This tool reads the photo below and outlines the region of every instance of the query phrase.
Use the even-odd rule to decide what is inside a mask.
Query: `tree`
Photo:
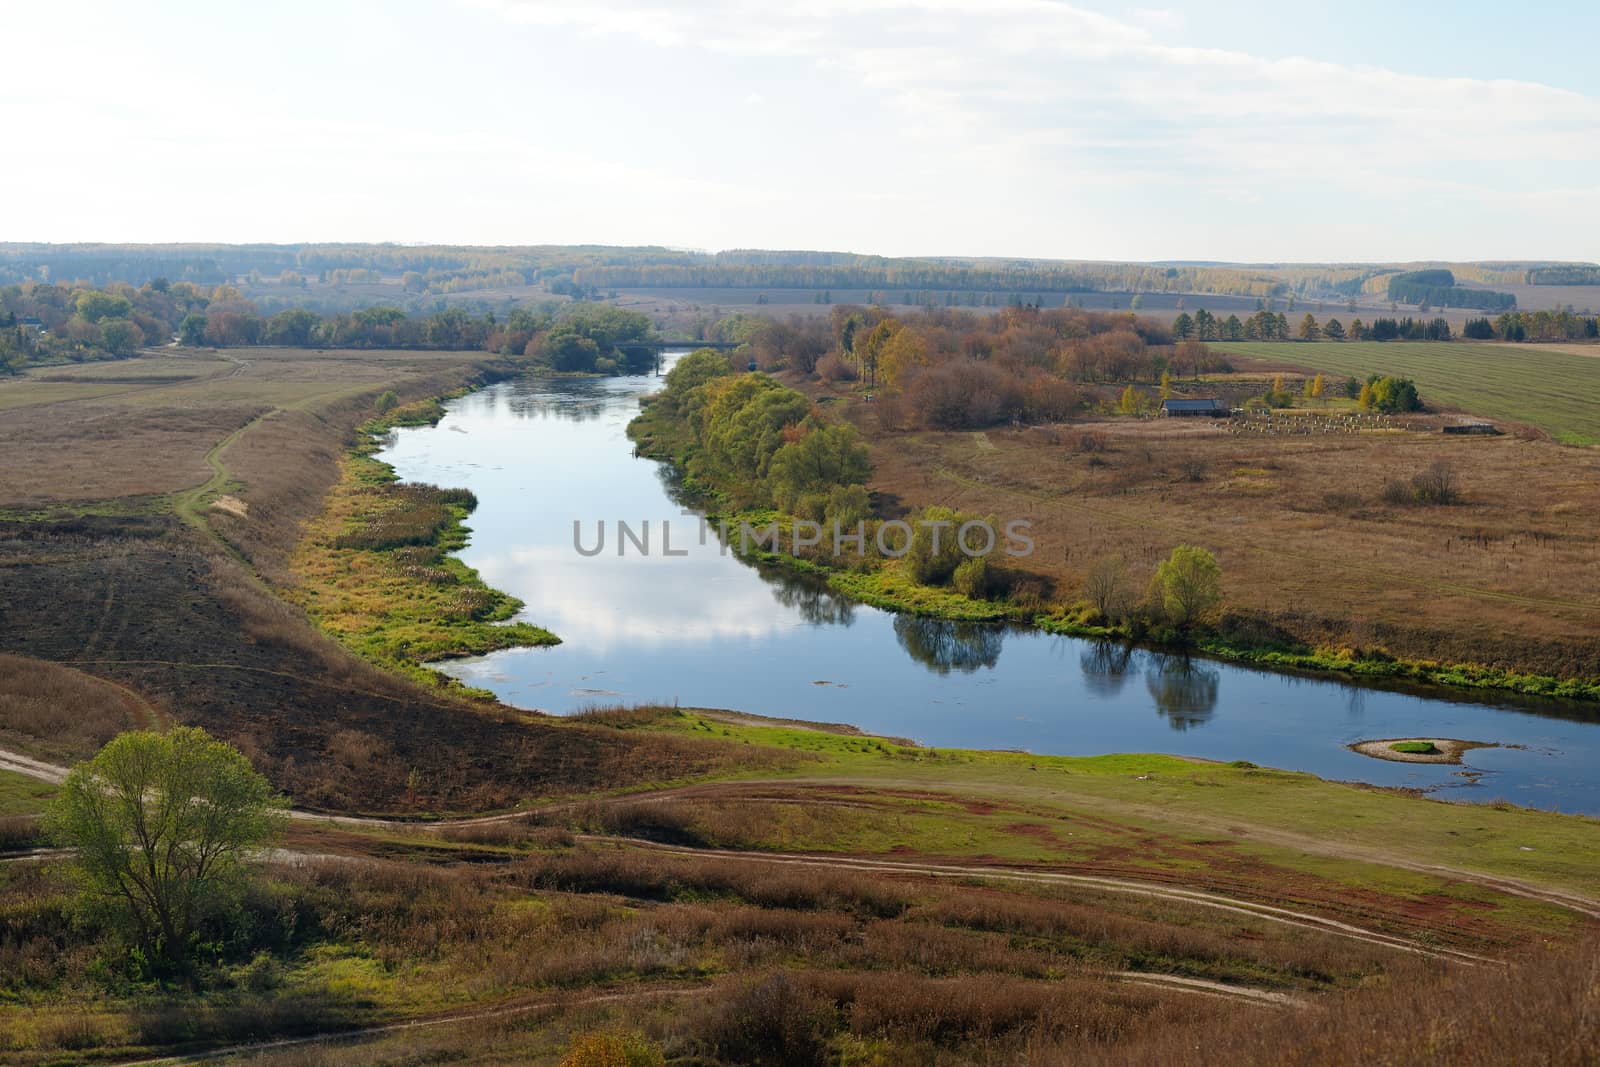
[[[813,428],[797,440],[781,446],[772,457],[769,469],[769,482],[776,500],[786,510],[793,511],[795,502],[807,494],[826,493],[834,487],[864,483],[870,473],[867,449],[859,444],[856,429],[846,423]]]
[[[928,362],[928,347],[918,330],[901,326],[881,347],[878,353],[877,366],[886,387],[894,384],[915,367],[926,366]]]
[[[126,319],[120,318],[112,319],[108,318],[101,322],[101,340],[107,351],[118,356],[131,356],[144,341],[144,336],[138,326]]]
[[[1298,333],[1301,340],[1314,341],[1319,339],[1322,331],[1319,327],[1313,314],[1307,313],[1300,324]]]
[[[1323,375],[1319,373],[1307,381],[1305,387],[1305,395],[1312,398],[1320,398],[1324,395],[1326,386],[1325,379]]]
[[[1194,320],[1187,312],[1179,314],[1175,319],[1172,328],[1173,336],[1180,340],[1188,339],[1194,335]]]
[[[122,734],[69,774],[46,816],[54,838],[77,851],[77,869],[85,896],[124,920],[137,948],[150,964],[185,971],[204,920],[228,907],[242,888],[244,856],[269,838],[280,824],[284,802],[239,751],[194,727],[177,727],[169,732],[137,731]]]
[[[203,314],[191,312],[180,321],[179,328],[179,340],[182,345],[192,347],[198,347],[205,344],[205,336],[206,319]]]
[[[1125,388],[1118,401],[1118,413],[1130,415],[1143,413],[1147,406],[1148,400],[1147,395],[1131,384]]]
[[[1326,338],[1333,341],[1343,341],[1345,338],[1345,330],[1340,320],[1335,318],[1329,320],[1323,327],[1323,333]]]
[[[1100,559],[1093,565],[1086,579],[1085,593],[1101,618],[1114,623],[1123,621],[1131,614],[1136,600],[1135,590],[1125,561],[1120,555]]]
[[[1213,554],[1204,548],[1179,544],[1158,567],[1155,583],[1162,607],[1169,621],[1180,628],[1186,628],[1202,620],[1221,604],[1221,569]]]
[[[1162,400],[1170,399],[1173,394],[1170,371],[1163,369],[1160,379],[1159,394]]]

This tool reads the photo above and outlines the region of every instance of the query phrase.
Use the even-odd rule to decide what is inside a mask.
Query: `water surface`
[[[1600,813],[1600,713],[1590,707],[1387,691],[1002,627],[941,622],[897,615],[849,601],[815,582],[745,564],[722,552],[714,534],[700,544],[698,522],[673,499],[671,470],[635,455],[623,429],[658,378],[528,379],[502,383],[449,403],[447,416],[436,427],[399,430],[383,456],[404,479],[472,489],[480,500],[463,558],[491,584],[525,601],[523,617],[560,635],[563,645],[511,650],[442,668],[514,705],[562,714],[600,704],[663,702],[837,722],[934,745],[1070,754],[1146,751],[1255,762],[1329,777],[1437,790],[1441,796]],[[1361,739],[1414,736],[1450,737],[1517,746],[1474,750],[1460,767],[1390,763],[1351,753],[1345,746]],[[649,521],[651,554],[616,550],[618,520],[640,535]],[[594,549],[599,521],[606,522],[604,551],[587,558],[575,549],[573,523],[581,522],[583,547]],[[663,522],[671,525],[673,557],[662,554]]]

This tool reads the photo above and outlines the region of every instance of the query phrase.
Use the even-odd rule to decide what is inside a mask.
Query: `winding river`
[[[915,619],[852,602],[813,581],[753,567],[722,553],[714,535],[701,544],[697,520],[674,501],[671,469],[635,455],[624,430],[655,377],[528,379],[500,383],[449,403],[447,416],[435,427],[398,430],[382,455],[404,479],[472,489],[480,500],[463,558],[491,584],[524,600],[524,617],[562,636],[559,647],[512,650],[442,665],[442,669],[515,705],[562,714],[592,706],[660,702],[834,722],[935,745],[1071,754],[1147,751],[1236,760],[1385,785],[1417,787],[1454,800],[1504,799],[1532,806],[1600,815],[1600,708],[1439,692],[1419,695],[1183,658],[1012,628]],[[1457,737],[1499,745],[1467,752],[1461,767],[1387,762],[1351,752],[1346,746],[1363,738]],[[649,521],[649,555],[629,540],[618,554],[617,522],[640,534]],[[604,551],[587,557],[574,548],[575,521],[585,550],[592,550],[605,521]],[[660,543],[665,522],[672,532],[670,556]]]

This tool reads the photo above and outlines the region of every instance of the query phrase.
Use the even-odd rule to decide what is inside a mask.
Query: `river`
[[[839,723],[932,745],[1079,755],[1133,751],[1162,752],[1308,771],[1328,778],[1421,788],[1450,799],[1513,803],[1600,815],[1600,709],[1551,702],[1393,691],[1059,637],[1025,629],[939,622],[888,613],[844,598],[813,581],[750,566],[722,552],[714,534],[701,545],[697,520],[674,501],[670,468],[636,456],[624,431],[642,395],[661,387],[653,377],[529,379],[503,382],[448,403],[448,415],[435,427],[397,430],[382,455],[404,479],[472,489],[479,501],[463,558],[491,584],[525,601],[523,617],[560,635],[559,647],[509,650],[440,667],[516,706],[563,714],[594,706],[663,702]],[[1497,744],[1468,752],[1461,767],[1375,760],[1346,748],[1359,739],[1443,736]],[[650,522],[649,556],[629,541],[619,556],[616,524],[623,520],[637,534]],[[601,519],[607,530],[604,551],[586,557],[574,547],[575,521],[585,550],[594,549]],[[662,553],[663,523],[670,527],[673,556]]]

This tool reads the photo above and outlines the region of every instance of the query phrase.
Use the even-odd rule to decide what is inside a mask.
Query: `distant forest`
[[[485,293],[484,300],[526,299],[529,287],[556,297],[598,299],[627,288],[858,290],[901,292],[1060,294],[1101,292],[1214,294],[1262,299],[1283,298],[1334,299],[1361,295],[1406,302],[1499,311],[1515,306],[1510,294],[1491,292],[1495,285],[1600,285],[1600,265],[1545,262],[1454,264],[1334,264],[1116,263],[1058,260],[938,257],[896,258],[835,252],[738,250],[710,253],[650,246],[409,246],[386,244],[221,245],[11,244],[0,244],[0,284],[34,282],[103,287],[119,283],[139,287],[159,279],[209,288],[224,285],[240,288],[264,309],[316,306],[323,310],[348,310],[366,303],[410,301],[415,311],[422,299]]]

